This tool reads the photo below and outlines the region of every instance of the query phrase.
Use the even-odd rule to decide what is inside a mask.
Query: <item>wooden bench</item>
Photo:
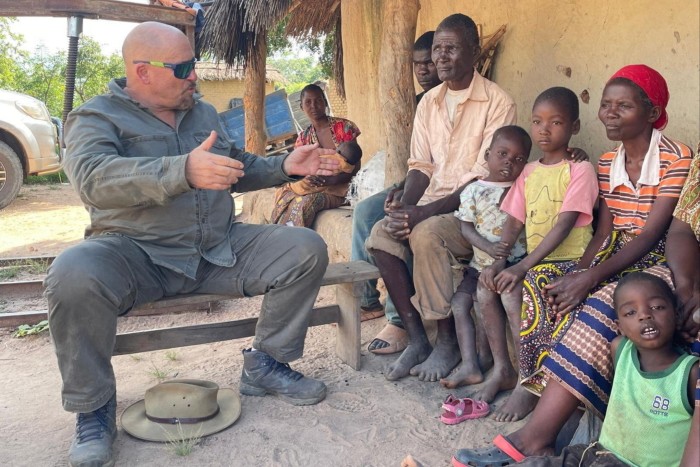
[[[336,304],[314,308],[311,317],[310,326],[337,323],[336,344],[336,353],[341,360],[356,370],[360,368],[360,300],[364,281],[381,277],[378,268],[362,260],[342,263],[330,263],[322,279],[322,286],[335,286]],[[245,318],[236,320],[206,324],[153,329],[117,334],[114,355],[119,355],[195,345],[253,336],[258,318]],[[208,310],[214,302],[236,298],[230,296],[205,294],[189,294],[165,298],[142,306],[129,312],[126,316],[140,316],[160,314],[176,311],[194,311],[203,309]],[[0,313],[0,327],[14,325],[21,320],[25,323],[36,322],[41,319],[46,319],[46,311],[33,312]]]

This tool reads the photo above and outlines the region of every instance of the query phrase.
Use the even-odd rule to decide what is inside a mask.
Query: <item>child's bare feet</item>
[[[485,379],[479,368],[472,365],[466,364],[463,362],[456,370],[447,377],[440,379],[440,383],[444,388],[453,389],[461,386],[481,383]]]
[[[518,384],[518,375],[512,368],[495,369],[486,379],[482,387],[472,396],[474,399],[483,400],[489,403],[493,401],[498,393],[512,389]]]
[[[480,352],[478,355],[478,362],[481,374],[484,374],[493,367],[494,361],[492,353],[490,352]]]
[[[512,422],[520,420],[529,414],[535,407],[539,399],[537,396],[528,391],[521,385],[517,385],[503,406],[493,412],[492,418],[497,421],[506,422]]]
[[[389,366],[385,375],[387,380],[394,381],[409,375],[410,370],[418,364],[426,360],[433,350],[429,342],[426,341],[420,344],[416,343],[409,344],[396,361]]]
[[[426,360],[410,369],[410,375],[417,376],[422,381],[428,381],[433,382],[447,376],[450,372],[459,362],[461,358],[458,345],[453,341],[438,343]]]

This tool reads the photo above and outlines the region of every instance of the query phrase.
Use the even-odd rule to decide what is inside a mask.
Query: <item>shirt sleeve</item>
[[[681,156],[667,167],[662,175],[659,183],[658,196],[678,198],[688,177],[692,160],[692,153],[687,146],[678,144],[682,150]]]
[[[474,223],[476,219],[475,214],[476,207],[475,204],[475,189],[473,188],[476,184],[470,184],[464,189],[460,195],[460,205],[458,209],[455,213],[455,216],[461,221]]]
[[[431,180],[434,170],[434,166],[430,150],[429,133],[425,123],[426,113],[426,108],[427,100],[423,98],[417,107],[414,122],[411,139],[410,156],[408,163],[409,170],[417,170],[424,174]]]
[[[517,179],[506,195],[500,206],[500,210],[514,217],[520,222],[524,224],[526,219],[525,205],[524,186],[525,180],[527,176],[531,171],[527,165],[526,167]]]
[[[571,211],[580,213],[575,223],[575,227],[585,226],[591,223],[593,218],[592,213],[598,194],[598,188],[597,177],[593,165],[588,162],[582,162],[574,163],[569,163],[571,176],[569,184],[566,191],[560,212],[569,212]]]

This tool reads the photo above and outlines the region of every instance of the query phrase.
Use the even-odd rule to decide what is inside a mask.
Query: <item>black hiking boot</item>
[[[92,412],[77,414],[76,433],[69,451],[69,462],[71,467],[112,467],[115,461],[112,446],[117,436],[116,415],[116,394],[102,407]]]
[[[300,373],[291,369],[289,365],[281,363],[262,351],[247,349],[243,351],[244,362],[240,384],[240,394],[255,396],[263,396],[267,394],[273,394],[294,405],[311,405],[316,404],[324,399],[326,394],[326,386],[323,382],[306,377]]]

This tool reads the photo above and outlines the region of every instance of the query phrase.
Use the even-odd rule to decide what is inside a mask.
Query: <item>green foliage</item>
[[[19,47],[23,41],[23,35],[11,33],[12,25],[16,20],[16,18],[0,17],[0,88],[14,90],[16,87],[17,77],[21,75],[21,69],[20,64],[26,59],[28,54]]]
[[[21,266],[17,265],[12,265],[0,268],[0,281],[5,281],[17,277],[22,270]]]
[[[0,88],[12,90],[33,96],[46,104],[52,116],[62,116],[67,63],[67,55],[66,51],[50,52],[46,47],[40,46],[30,53],[23,49],[24,36],[10,33],[11,24],[17,19],[0,16]],[[78,58],[76,66],[76,77],[73,108],[78,107],[91,98],[105,92],[110,79],[125,75],[122,59],[118,54],[104,55],[98,42],[91,38],[83,35],[78,42]]]
[[[275,68],[286,78],[287,82],[286,89],[289,94],[300,90],[306,85],[315,81],[324,79],[326,77],[316,60],[312,57],[294,58],[290,52],[280,58],[268,59],[268,66]]]
[[[333,66],[334,35],[330,34],[326,36],[309,37],[299,41],[291,40],[284,34],[288,18],[285,18],[269,31],[267,37],[268,54],[267,65],[280,71],[288,83],[285,87],[288,93],[297,92],[305,86],[318,80],[325,80],[332,76]],[[307,56],[300,58],[300,52]]]
[[[67,177],[62,169],[60,172],[43,175],[35,176],[28,176],[24,183],[27,185],[45,185],[58,184],[63,183],[68,181]]]
[[[49,329],[48,320],[43,320],[35,325],[20,325],[17,329],[13,334],[13,338],[14,337],[20,338],[32,335],[36,335]]]

